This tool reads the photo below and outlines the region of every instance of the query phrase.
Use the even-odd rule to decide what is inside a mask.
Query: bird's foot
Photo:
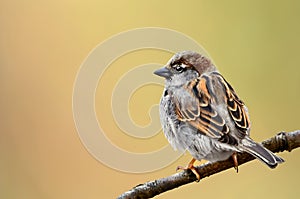
[[[232,155],[233,160],[234,164],[234,168],[238,174],[238,163],[237,156],[237,152],[234,152]]]
[[[197,179],[197,182],[201,181],[200,180],[200,175],[197,170],[194,166],[195,165],[193,165],[196,160],[196,159],[193,158],[188,165],[188,166],[185,167],[179,166],[176,168],[176,171],[183,170],[191,170],[193,172]]]

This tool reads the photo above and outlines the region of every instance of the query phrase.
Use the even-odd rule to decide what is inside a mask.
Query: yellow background
[[[0,131],[0,198],[62,198],[66,199],[93,198],[114,198],[135,185],[174,173],[177,165],[185,165],[190,159],[190,155],[185,155],[173,164],[159,171],[143,174],[130,174],[117,171],[104,166],[90,155],[81,142],[75,128],[72,113],[72,95],[73,85],[79,66],[94,47],[114,34],[134,28],[153,26],[173,29],[188,35],[204,46],[228,81],[232,84],[249,108],[252,121],[252,137],[259,142],[281,131],[291,131],[299,128],[300,66],[299,56],[300,48],[300,5],[299,1],[262,1],[258,0],[244,1],[86,1],[2,1],[0,3],[0,108],[1,112]],[[257,161],[241,166],[238,174],[232,169],[203,180],[160,195],[156,198],[298,198],[300,193],[298,187],[300,162],[298,149],[291,153],[285,152],[280,155],[287,161],[273,171]],[[152,62],[165,63],[172,55],[166,52],[151,50],[143,50],[128,55],[113,64],[112,69],[108,71],[104,90],[97,90],[96,99],[97,116],[102,118],[107,136],[117,145],[129,151],[140,152],[149,152],[168,144],[162,133],[148,140],[133,139],[123,134],[115,125],[108,107],[101,104],[108,101],[114,82],[128,70],[140,64]],[[129,106],[132,117],[139,125],[146,125],[149,121],[147,114],[148,109],[159,100],[162,90],[160,86],[149,86],[139,90],[133,96]],[[149,99],[145,97],[144,92],[149,93]]]

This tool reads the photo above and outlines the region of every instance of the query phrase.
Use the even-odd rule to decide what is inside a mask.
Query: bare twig
[[[173,189],[186,184],[193,182],[197,180],[194,174],[188,170],[167,177],[152,181],[147,182],[143,184],[137,186],[119,196],[118,199],[133,199],[150,198],[155,196],[159,194]],[[291,151],[296,148],[300,147],[300,130],[288,133],[282,132],[278,134],[274,137],[267,140],[262,143],[265,147],[274,152]],[[201,179],[228,169],[234,166],[231,158],[227,160],[214,163],[207,163],[196,167],[201,177]],[[238,153],[238,159],[239,165],[241,165],[254,159],[255,158],[247,153]]]

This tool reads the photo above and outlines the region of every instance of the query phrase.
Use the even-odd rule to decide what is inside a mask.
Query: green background
[[[91,50],[101,42],[113,35],[129,29],[152,26],[173,29],[188,35],[204,46],[224,76],[234,87],[249,108],[252,122],[252,138],[261,141],[281,131],[291,131],[299,128],[300,96],[299,92],[300,86],[299,54],[300,50],[300,1],[291,0],[283,1],[212,1],[88,1],[2,1],[0,3],[0,108],[1,112],[0,131],[0,198],[71,198],[114,198],[123,192],[140,183],[173,174],[177,165],[186,165],[191,157],[187,154],[171,165],[158,171],[144,174],[133,174],[123,173],[104,166],[90,155],[81,143],[75,128],[72,115],[72,92],[76,74],[81,64]],[[298,149],[291,153],[285,152],[279,155],[287,161],[273,171],[257,161],[241,166],[238,174],[232,169],[203,180],[160,195],[156,198],[298,198],[300,193],[298,187],[300,162]],[[151,62],[164,63],[171,57],[170,53],[153,50],[142,50],[127,55],[116,61],[104,76],[105,89],[97,90],[96,97],[97,116],[103,119],[104,129],[111,141],[120,147],[132,152],[150,152],[168,144],[162,133],[150,139],[141,141],[124,135],[115,125],[109,106],[104,105],[110,102],[109,96],[116,80],[129,70],[138,65]],[[137,124],[145,125],[150,122],[147,112],[152,105],[158,102],[162,92],[162,86],[147,86],[135,92],[129,104],[129,108],[133,119]],[[150,98],[145,98],[144,92],[149,93]]]

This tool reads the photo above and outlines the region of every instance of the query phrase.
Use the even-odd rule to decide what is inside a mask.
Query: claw
[[[180,170],[187,170],[189,168],[181,166],[177,166],[176,171],[177,172]]]
[[[194,166],[195,165],[193,165],[196,160],[196,159],[193,158],[190,162],[187,167],[178,166],[176,169],[176,171],[181,170],[188,170],[188,169],[192,171],[195,175],[197,179],[197,182],[201,181],[200,180],[200,175]]]

